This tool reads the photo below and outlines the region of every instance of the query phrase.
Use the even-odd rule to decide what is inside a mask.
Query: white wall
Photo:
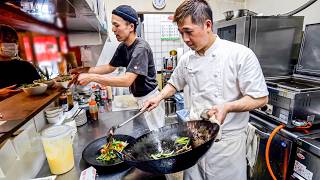
[[[155,9],[152,4],[152,0],[105,0],[106,2],[107,10],[106,15],[107,13],[107,20],[109,37],[109,41],[106,41],[103,51],[104,51],[98,61],[98,65],[108,63],[112,57],[115,50],[118,44],[119,44],[116,39],[112,31],[111,19],[112,13],[111,15],[113,9],[120,5],[129,5],[133,7],[139,13],[174,13],[175,9],[180,5],[183,0],[167,0],[167,4],[164,9],[160,10]],[[214,21],[221,19],[224,17],[222,13],[228,10],[233,10],[237,9],[244,8],[245,4],[245,0],[208,0],[209,3],[213,11],[213,15]]]
[[[246,0],[245,5],[246,8],[265,15],[272,15],[283,14],[291,11],[299,7],[308,1],[309,0],[281,0],[281,2],[278,0]],[[320,16],[319,18],[320,12],[319,13],[320,7],[320,1],[317,1],[306,9],[295,15],[300,16],[305,16],[304,23],[305,24],[319,23],[320,21]]]

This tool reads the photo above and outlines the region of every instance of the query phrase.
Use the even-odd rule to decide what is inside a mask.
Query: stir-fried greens
[[[192,149],[190,143],[191,143],[191,139],[188,137],[180,137],[176,139],[174,143],[174,149],[167,151],[163,151],[158,153],[152,154],[151,153],[150,157],[155,160],[163,158],[165,158],[177,155],[178,154],[188,151]]]
[[[97,160],[105,162],[113,161],[117,159],[118,158],[116,152],[113,151],[115,151],[122,152],[124,148],[128,145],[128,143],[123,141],[119,141],[114,139],[111,140],[113,141],[108,144],[103,145],[103,146],[100,150],[100,156],[96,158]]]
[[[28,88],[37,87],[41,85],[39,84],[34,83],[30,84],[22,84],[21,87],[24,88]]]
[[[59,76],[56,81],[59,82],[65,82],[70,80],[73,78],[69,75],[61,75],[63,76]]]

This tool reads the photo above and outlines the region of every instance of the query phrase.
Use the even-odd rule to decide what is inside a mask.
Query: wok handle
[[[214,123],[218,125],[219,126],[219,130],[215,139],[216,142],[221,140],[222,136],[221,124],[220,123],[216,118],[214,114],[213,116],[210,117],[209,121],[212,123]]]

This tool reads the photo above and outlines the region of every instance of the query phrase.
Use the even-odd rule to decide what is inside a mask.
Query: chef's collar
[[[212,55],[215,56],[217,52],[216,53],[216,49],[217,49],[219,44],[221,40],[218,35],[214,35],[216,36],[216,38],[213,44],[205,51],[204,56],[208,56]],[[201,57],[198,53],[197,54],[195,50],[193,53],[193,55],[196,57]]]

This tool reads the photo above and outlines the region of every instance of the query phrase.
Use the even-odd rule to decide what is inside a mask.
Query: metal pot
[[[255,12],[251,11],[247,9],[241,9],[237,10],[233,11],[234,10],[227,11],[223,13],[225,17],[226,20],[232,20],[230,19],[240,17],[247,16],[255,16],[258,14]]]
[[[240,9],[236,11],[235,16],[236,17],[251,16],[255,16],[258,14],[255,12],[251,11],[247,9]]]
[[[167,98],[169,99],[165,99],[165,113],[167,116],[175,113],[176,112],[176,108],[175,101],[173,98]]]
[[[225,17],[226,20],[228,20],[232,19],[234,15],[234,11],[232,10],[228,11],[227,11],[223,13]]]

